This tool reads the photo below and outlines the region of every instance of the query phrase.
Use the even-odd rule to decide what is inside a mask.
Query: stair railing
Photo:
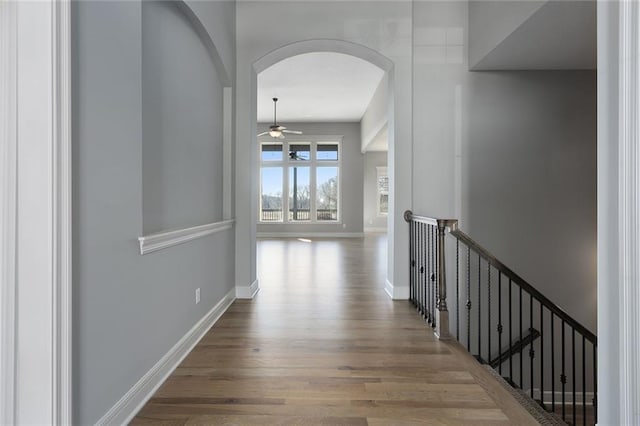
[[[482,363],[489,364],[513,386],[525,391],[546,410],[560,415],[564,421],[573,424],[595,424],[597,412],[597,337],[591,332],[458,228],[458,221],[454,219],[438,219],[415,215],[409,210],[403,215],[409,224],[410,265],[409,284],[411,301],[440,339],[455,338]],[[447,290],[454,292],[455,304],[447,303]],[[453,284],[447,285],[447,271],[454,276]],[[448,235],[452,244],[444,245]],[[449,306],[453,312],[449,319]]]

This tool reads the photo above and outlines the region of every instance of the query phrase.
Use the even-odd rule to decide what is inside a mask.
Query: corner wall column
[[[640,4],[635,1],[597,2],[598,36],[598,281],[598,424],[640,424],[640,365],[637,361],[640,337],[640,266],[637,259],[640,253],[640,87]]]

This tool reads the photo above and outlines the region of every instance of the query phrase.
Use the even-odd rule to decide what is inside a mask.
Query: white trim
[[[618,241],[619,261],[618,265],[619,289],[619,332],[620,349],[618,354],[620,377],[620,399],[619,404],[620,424],[640,424],[640,363],[637,356],[640,349],[640,312],[637,308],[640,304],[640,266],[638,260],[640,253],[640,71],[640,4],[636,1],[620,1],[619,6],[619,46],[620,50],[619,65],[619,115],[618,190],[619,194],[618,207]]]
[[[71,293],[71,79],[70,4],[68,0],[55,2],[30,3],[4,2],[0,10],[2,33],[1,60],[6,67],[1,67],[2,105],[0,114],[7,141],[3,146],[1,165],[7,178],[2,189],[2,261],[1,350],[0,423],[71,424],[71,358],[72,354]],[[29,294],[29,298],[15,298],[18,292]]]
[[[0,158],[1,187],[0,194],[0,297],[0,424],[15,424],[15,337],[16,318],[15,314],[16,278],[16,209],[17,183],[17,119],[16,114],[17,88],[17,17],[16,2],[4,2],[0,10]]]
[[[136,383],[130,389],[102,418],[97,421],[95,425],[105,425],[128,424],[144,405],[191,351],[208,331],[226,311],[235,300],[235,289],[232,289],[201,319]]]
[[[233,226],[235,219],[231,219],[218,222],[182,229],[162,232],[140,237],[138,239],[140,247],[140,254],[143,255],[200,238],[229,229]]]
[[[248,286],[236,286],[236,298],[241,299],[252,299],[256,295],[259,290],[259,282],[257,278],[255,281]]]
[[[57,424],[72,424],[72,187],[71,183],[72,175],[71,78],[71,7],[70,0],[60,0],[54,3],[52,26],[54,41],[53,68],[53,109],[54,113],[53,174],[53,245],[54,261],[53,266],[54,282],[52,306],[53,317],[54,361],[54,390],[53,417]]]
[[[318,238],[360,238],[364,237],[364,232],[312,232],[298,231],[296,232],[258,232],[256,235],[257,238],[297,238],[301,237]]]
[[[409,286],[395,286],[386,278],[384,290],[392,300],[409,300]]]

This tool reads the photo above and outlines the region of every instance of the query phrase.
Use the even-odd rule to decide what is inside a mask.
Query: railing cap
[[[404,213],[404,221],[409,222],[414,221],[427,224],[438,227],[449,228],[449,231],[454,231],[458,229],[458,219],[438,219],[430,217],[414,215],[411,210],[406,210]]]

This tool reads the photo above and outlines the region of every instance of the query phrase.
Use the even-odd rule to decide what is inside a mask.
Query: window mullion
[[[309,195],[310,197],[310,219],[312,223],[317,223],[316,207],[316,171],[317,165],[316,161],[317,151],[317,142],[312,142],[311,148],[310,181]]]

